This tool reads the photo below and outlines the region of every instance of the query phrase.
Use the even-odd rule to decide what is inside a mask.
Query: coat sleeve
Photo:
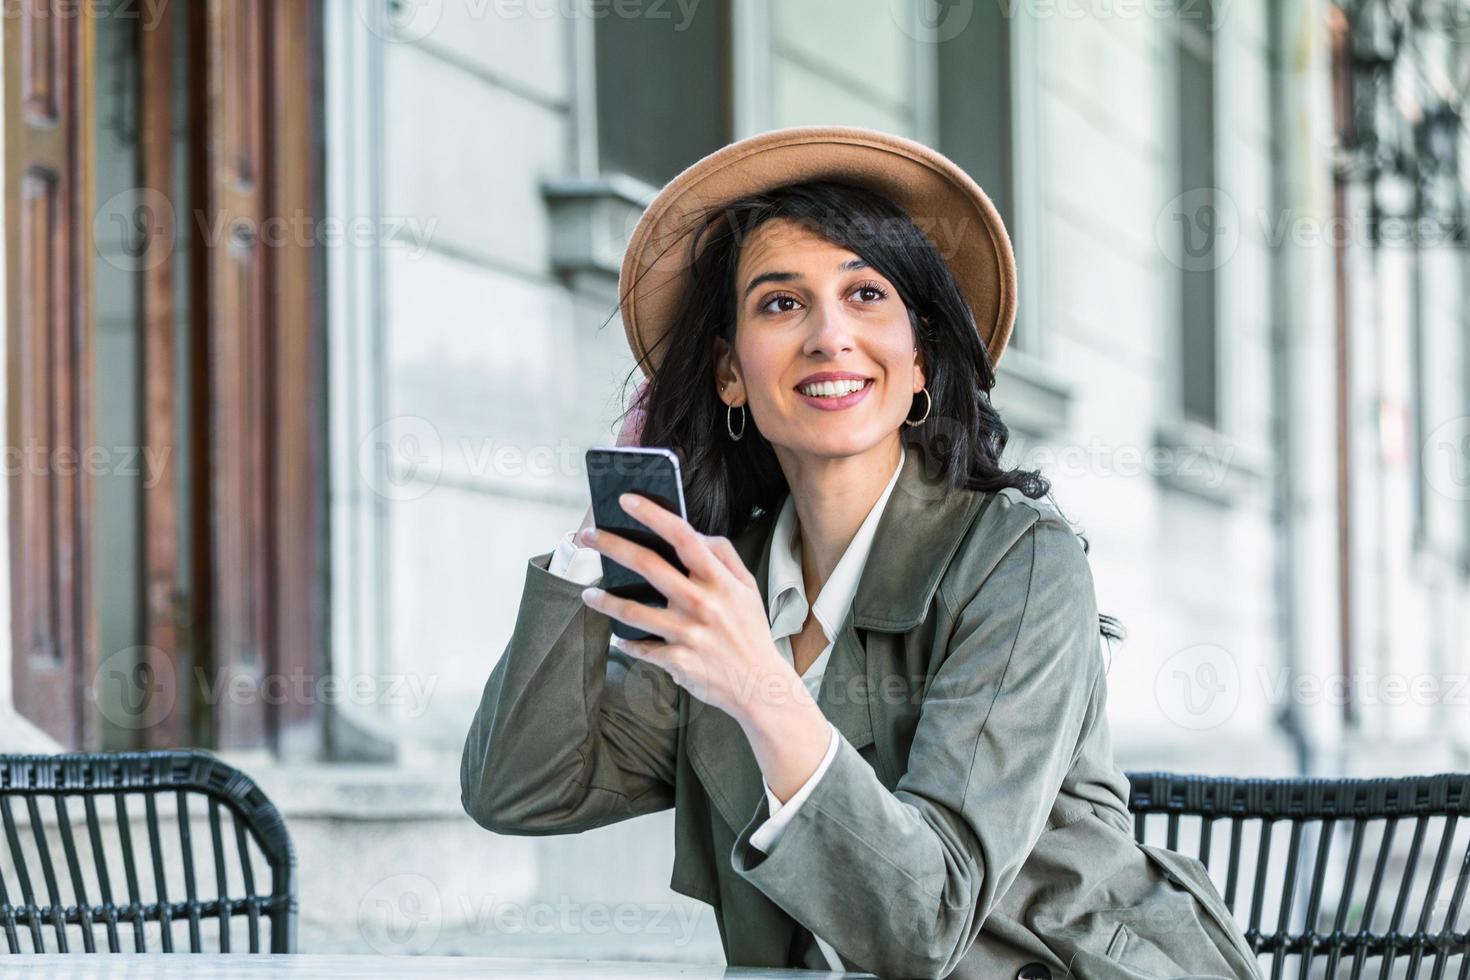
[[[549,572],[550,551],[528,559],[524,586],[512,636],[489,676],[463,748],[460,777],[464,810],[482,827],[508,835],[542,835],[578,832],[674,806],[673,787],[678,735],[679,690],[667,673],[610,647],[611,620],[581,601],[582,584]]]
[[[1087,557],[1073,531],[1058,518],[1043,516],[1018,538],[971,597],[959,606],[944,661],[929,679],[906,770],[891,793],[852,744],[842,737],[832,764],[768,855],[751,846],[750,835],[769,815],[764,797],[732,848],[732,867],[782,908],[864,970],[893,977],[945,977],[956,967],[1039,839],[1072,760],[1101,665],[1095,592]]]

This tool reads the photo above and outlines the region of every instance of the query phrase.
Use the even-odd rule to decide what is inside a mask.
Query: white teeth
[[[802,386],[798,389],[805,395],[817,397],[836,397],[848,394],[861,389],[868,382],[861,380],[847,380],[819,382]]]

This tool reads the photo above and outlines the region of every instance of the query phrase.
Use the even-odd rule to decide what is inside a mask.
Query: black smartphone
[[[585,454],[595,527],[601,532],[616,533],[656,552],[683,574],[689,574],[670,543],[627,513],[619,503],[619,496],[625,491],[640,494],[687,520],[679,460],[671,449],[658,447],[606,446],[590,448]],[[603,576],[600,587],[610,594],[665,609],[668,600],[642,575],[601,554]],[[613,617],[611,629],[614,635],[627,639],[664,639]]]

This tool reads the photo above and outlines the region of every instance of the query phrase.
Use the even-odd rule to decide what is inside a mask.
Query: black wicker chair
[[[174,952],[174,920],[187,922],[188,950],[199,953],[212,944],[221,952],[239,951],[232,941],[232,918],[243,915],[248,952],[295,952],[297,911],[295,857],[282,815],[249,777],[203,750],[44,755],[0,755],[0,813],[7,845],[0,853],[0,924],[9,953],[97,951],[96,926],[104,927],[107,951],[120,952],[129,931],[133,952],[148,952],[144,923],[157,923],[157,949]],[[194,853],[196,832],[191,822],[191,797],[207,807],[209,852],[216,888],[212,897],[201,897]],[[147,859],[135,850],[131,823],[139,801],[146,820]],[[269,892],[258,890],[252,848],[270,875]],[[108,851],[121,855],[122,882],[115,882],[109,869]],[[60,872],[47,831],[59,835],[65,875]],[[74,828],[69,799],[79,799],[84,816]],[[140,881],[140,862],[151,866],[152,885]],[[176,896],[181,875],[184,900],[170,899],[170,883]],[[90,856],[77,846],[84,827]],[[262,940],[262,919],[268,925],[268,944]],[[217,930],[217,943],[206,943],[207,933]],[[35,885],[44,885],[44,901]]]
[[[1297,977],[1393,977],[1470,980],[1470,911],[1465,908],[1470,879],[1470,819],[1470,773],[1371,779],[1241,779],[1153,772],[1129,772],[1136,839],[1195,856],[1207,867],[1257,956],[1269,955],[1271,980],[1284,976],[1292,959]],[[1149,815],[1164,814],[1164,840],[1148,839]],[[1250,905],[1244,920],[1237,910],[1248,884]],[[1406,848],[1398,830],[1402,821],[1413,822]],[[1214,828],[1221,819],[1228,821],[1228,840]]]

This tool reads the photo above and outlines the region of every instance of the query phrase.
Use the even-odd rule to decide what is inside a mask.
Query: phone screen
[[[688,572],[671,544],[626,512],[618,502],[619,495],[628,491],[644,496],[687,520],[678,457],[671,449],[657,447],[593,447],[586,452],[586,459],[594,522],[599,531],[616,533],[656,552],[684,575]],[[603,577],[600,586],[608,593],[659,608],[667,607],[666,597],[641,575],[601,554]],[[663,639],[613,618],[612,633],[626,639]]]

